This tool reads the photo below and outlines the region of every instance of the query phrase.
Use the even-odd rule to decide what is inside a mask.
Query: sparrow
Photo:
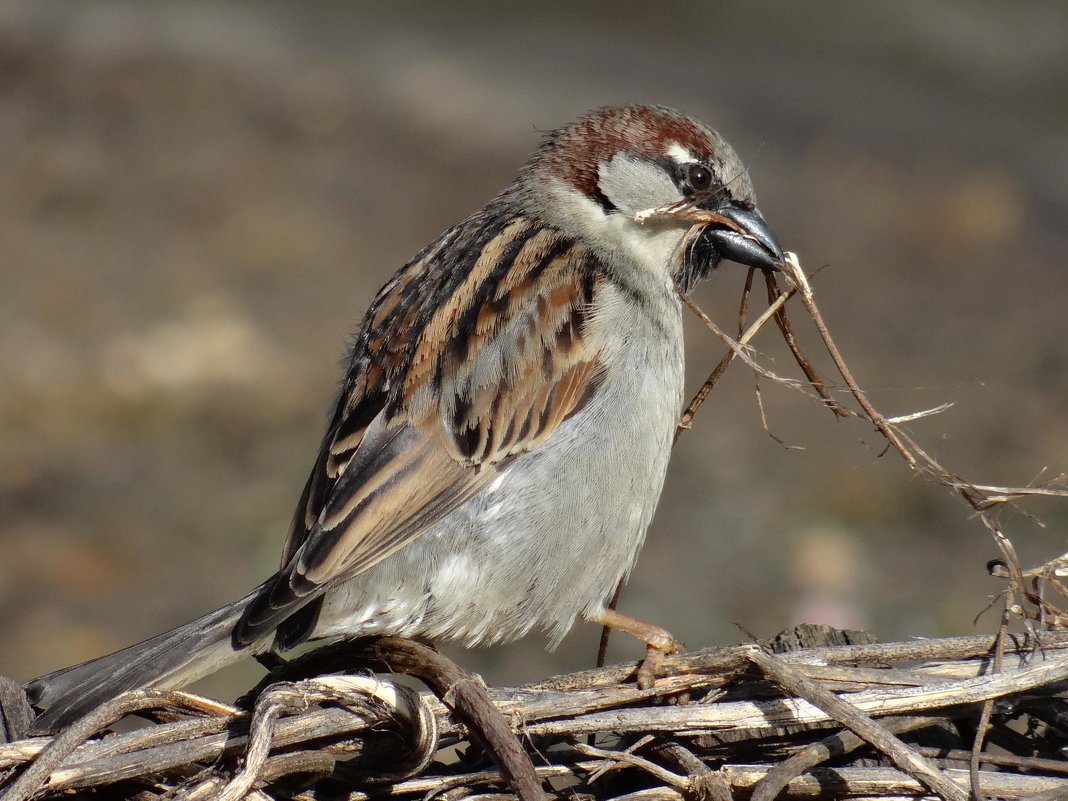
[[[674,435],[682,408],[684,369],[682,297],[723,260],[775,271],[785,255],[758,210],[748,170],[727,142],[705,124],[667,107],[632,105],[598,109],[549,134],[515,180],[486,205],[440,235],[390,278],[371,303],[354,338],[339,395],[291,524],[278,572],[240,599],[187,624],[123,650],[31,680],[25,686],[41,732],[62,727],[112,697],[133,688],[178,688],[247,655],[289,649],[305,641],[386,634],[480,645],[508,642],[540,629],[554,647],[579,617],[637,635],[656,654],[679,648],[670,632],[606,608],[607,600],[635,563],[663,487]]]

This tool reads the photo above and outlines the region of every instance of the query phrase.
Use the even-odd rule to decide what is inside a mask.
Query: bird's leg
[[[639,689],[647,689],[653,686],[663,657],[682,652],[683,647],[670,632],[659,626],[641,621],[612,609],[604,609],[588,616],[588,620],[628,634],[637,638],[645,643],[647,647],[646,655],[638,668],[636,678]]]

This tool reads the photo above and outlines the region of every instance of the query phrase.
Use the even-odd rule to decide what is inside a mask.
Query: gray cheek
[[[599,189],[622,212],[632,215],[640,211],[673,202],[682,198],[681,193],[661,166],[628,154],[618,154],[599,166]]]

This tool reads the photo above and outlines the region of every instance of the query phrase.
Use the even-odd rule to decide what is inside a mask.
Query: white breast
[[[632,568],[661,491],[682,399],[683,361],[679,302],[668,286],[653,292],[656,314],[636,302],[633,294],[608,285],[600,288],[586,333],[601,351],[607,372],[599,389],[580,411],[567,420],[536,450],[519,458],[491,486],[401,551],[329,594],[321,616],[318,635],[384,632],[456,640],[472,645],[514,640],[536,627],[547,631],[551,644],[559,641],[579,615],[599,610],[620,579]],[[355,610],[361,617],[353,631]]]

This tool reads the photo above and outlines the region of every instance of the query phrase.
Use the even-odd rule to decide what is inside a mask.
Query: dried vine
[[[72,791],[142,799],[411,799],[512,798],[535,801],[548,791],[585,799],[796,798],[1035,798],[1068,798],[1068,660],[1067,555],[1025,570],[995,515],[1001,507],[1035,496],[1068,497],[1068,477],[1061,475],[1030,487],[1004,487],[973,483],[940,465],[900,425],[945,407],[891,419],[877,412],[857,383],[819,313],[810,283],[792,254],[787,254],[785,291],[766,273],[769,306],[753,324],[745,325],[753,274],[747,279],[734,338],[724,333],[688,299],[687,303],[729,348],[680,421],[681,434],[731,362],[738,357],[759,376],[805,393],[839,417],[863,419],[875,427],[910,470],[951,490],[992,535],[1002,554],[989,571],[1006,582],[998,634],[881,645],[852,643],[850,633],[830,632],[834,646],[812,648],[812,628],[769,643],[708,650],[664,659],[663,674],[649,690],[636,687],[633,664],[605,667],[517,688],[491,688],[425,646],[391,638],[336,644],[274,667],[272,674],[233,706],[181,692],[134,691],[105,704],[54,737],[17,738],[28,726],[30,712],[16,684],[0,680],[0,732],[0,800],[67,799]],[[821,337],[846,394],[825,381],[799,346],[785,308],[796,296]],[[773,319],[806,379],[780,377],[756,361],[748,343]],[[161,723],[119,734],[99,736],[124,717],[152,712]],[[416,676],[432,690],[418,692],[388,677],[372,678],[371,670]],[[642,216],[683,215],[703,225],[693,210],[665,206]],[[1021,621],[1023,634],[1010,633],[1012,620]],[[780,654],[799,642],[809,647]]]

